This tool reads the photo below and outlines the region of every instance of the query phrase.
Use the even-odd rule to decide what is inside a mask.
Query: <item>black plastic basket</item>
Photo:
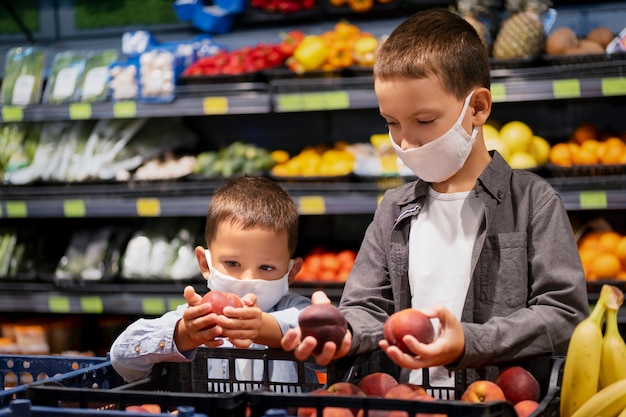
[[[315,408],[318,416],[323,414],[324,407],[348,408],[354,410],[363,410],[363,415],[377,414],[375,410],[396,410],[405,411],[410,417],[418,413],[429,413],[445,415],[449,417],[516,417],[516,413],[511,403],[503,401],[480,404],[474,404],[454,399],[449,399],[434,401],[414,401],[389,399],[370,397],[331,395],[318,395],[311,393],[282,395],[267,391],[250,392],[249,401],[252,417],[260,417],[273,409],[284,409],[289,415],[296,415],[298,407],[308,407]],[[541,357],[515,364],[524,367],[534,375],[540,384],[541,392],[540,404],[530,417],[559,417],[559,397],[564,357],[554,357]],[[328,385],[341,380],[357,383],[366,375],[376,372],[385,372],[399,379],[403,371],[379,350],[370,355],[346,358],[328,370]],[[491,369],[469,370],[457,373],[457,387],[433,387],[428,382],[428,370],[424,369],[424,376],[422,386],[434,398],[458,398],[472,381],[479,378],[488,378],[484,375],[497,375],[497,367]],[[352,365],[344,366],[352,360]]]
[[[26,390],[26,397],[36,406],[81,410],[125,410],[127,406],[147,404],[158,404],[162,410],[171,411],[186,407],[192,407],[195,412],[203,413],[210,417],[244,417],[246,408],[246,392],[219,394],[180,392],[175,381],[168,380],[167,366],[155,366],[154,371],[149,377],[130,383],[125,383],[113,368],[111,362],[106,362],[52,379],[29,385]]]
[[[292,352],[287,352],[281,349],[250,349],[220,348],[216,349],[200,348],[193,362],[170,364],[169,369],[170,374],[169,379],[176,382],[183,391],[194,392],[232,392],[257,390],[261,389],[284,393],[309,392],[322,386],[317,376],[317,371],[323,371],[311,362],[304,362],[296,360]],[[279,364],[286,366],[293,366],[298,379],[290,381],[272,380],[272,367]],[[209,371],[208,362],[223,359],[227,366],[223,370],[222,375],[217,376]],[[237,368],[239,361],[245,361],[252,364],[255,375],[238,375]]]

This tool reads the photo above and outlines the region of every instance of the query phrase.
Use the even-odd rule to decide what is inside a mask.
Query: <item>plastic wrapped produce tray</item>
[[[74,356],[54,355],[0,355],[0,408],[8,405],[10,401],[16,398],[23,398],[28,384],[22,382],[27,378],[36,381],[46,378],[51,378],[74,371],[75,371],[108,361],[105,357]],[[7,386],[7,382],[12,379],[15,379],[16,387]]]
[[[402,410],[413,416],[417,413],[432,413],[441,414],[451,417],[517,417],[511,404],[507,402],[496,402],[485,404],[475,404],[449,399],[434,401],[413,401],[353,396],[323,396],[312,394],[285,394],[263,391],[250,392],[249,401],[252,417],[262,417],[269,409],[286,409],[288,415],[295,415],[297,407],[313,407],[317,409],[317,415],[322,415],[324,407],[340,407],[353,409],[363,409],[366,415],[373,410]],[[564,357],[554,356],[552,357],[542,357],[518,363],[533,373],[539,382],[541,389],[541,402],[531,417],[558,417],[560,390]],[[354,364],[346,369],[333,370],[329,369],[329,384],[338,380],[345,380],[357,383],[363,376],[375,372],[386,372],[396,377],[397,367],[379,352],[364,358],[359,356]],[[428,371],[424,370],[425,376],[422,386],[432,395],[441,398],[450,398],[454,393],[458,399],[467,386],[466,382],[458,384],[456,388],[443,388],[430,386],[427,377]],[[462,372],[463,377],[467,377],[466,373]],[[479,369],[478,375],[482,375]]]

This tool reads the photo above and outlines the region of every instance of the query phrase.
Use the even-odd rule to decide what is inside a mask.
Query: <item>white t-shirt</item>
[[[439,193],[429,187],[429,193],[421,212],[412,221],[409,242],[409,279],[413,309],[423,309],[436,304],[441,304],[448,308],[456,317],[460,319],[471,277],[471,263],[472,251],[484,210],[484,206],[473,191],[453,193]],[[454,387],[454,376],[443,367],[434,367],[429,370],[430,386]],[[413,370],[410,375],[410,383],[422,384],[422,370]],[[439,330],[438,320],[433,319],[436,335]]]

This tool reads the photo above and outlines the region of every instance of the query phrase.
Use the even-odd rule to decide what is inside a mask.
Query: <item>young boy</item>
[[[227,292],[233,292],[242,298],[244,308],[225,307],[223,316],[215,315],[209,303],[200,303],[201,295],[196,293],[192,286],[185,287],[184,294],[187,303],[156,319],[139,319],[118,336],[109,351],[114,369],[126,380],[132,381],[148,376],[154,364],[160,362],[184,362],[193,360],[199,346],[215,347],[230,345],[241,348],[265,346],[274,348],[279,347],[281,338],[287,330],[296,326],[300,311],[311,303],[309,299],[289,291],[289,286],[302,266],[302,258],[293,258],[296,249],[299,217],[294,201],[277,183],[262,177],[241,177],[227,183],[215,192],[210,203],[206,219],[205,237],[207,249],[199,246],[195,250],[197,262],[209,288]],[[297,382],[297,372],[295,364],[287,361],[279,361],[272,366],[270,381]],[[263,366],[254,361],[245,368],[258,380]],[[227,363],[212,363],[209,376],[224,372],[228,369]]]
[[[348,320],[350,330],[340,347],[328,342],[316,359],[321,365],[343,356],[370,352],[380,347],[397,364],[406,369],[431,368],[445,387],[452,382],[448,371],[496,365],[537,356],[564,355],[574,327],[589,313],[584,276],[571,226],[558,194],[540,177],[524,170],[512,170],[497,152],[487,152],[481,130],[491,111],[489,58],[475,30],[459,16],[446,10],[431,9],[416,13],[400,24],[380,47],[374,68],[374,84],[381,114],[389,129],[389,136],[398,156],[420,179],[386,193],[367,231],[338,306]],[[410,335],[403,338],[414,354],[407,354],[383,340],[383,323],[392,313],[410,307],[424,311],[439,329],[436,341],[423,345]],[[281,343],[286,350],[294,349],[297,358],[308,358],[317,343],[311,336],[301,341],[298,328],[288,332]],[[418,383],[422,372],[412,371],[409,380]],[[312,302],[324,302],[323,294],[316,294]]]

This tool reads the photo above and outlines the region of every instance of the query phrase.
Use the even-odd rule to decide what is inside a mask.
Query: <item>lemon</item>
[[[535,135],[532,140],[530,145],[527,151],[535,158],[537,165],[543,165],[547,163],[549,159],[550,151],[551,146],[548,141],[541,137]]]
[[[508,149],[504,143],[498,138],[489,138],[485,137],[485,143],[487,150],[496,150],[505,160],[509,157],[510,153]]]
[[[517,151],[519,152],[514,152],[509,156],[508,161],[509,165],[514,169],[527,169],[532,168],[537,166],[537,162],[533,156],[529,153],[524,151]]]
[[[497,128],[489,124],[484,124],[482,127],[483,132],[483,136],[485,140],[490,139],[495,139],[500,140],[500,136],[499,132]]]
[[[526,124],[520,121],[511,121],[502,126],[499,132],[501,139],[512,153],[524,151],[527,151],[531,143],[534,136],[531,128]]]

